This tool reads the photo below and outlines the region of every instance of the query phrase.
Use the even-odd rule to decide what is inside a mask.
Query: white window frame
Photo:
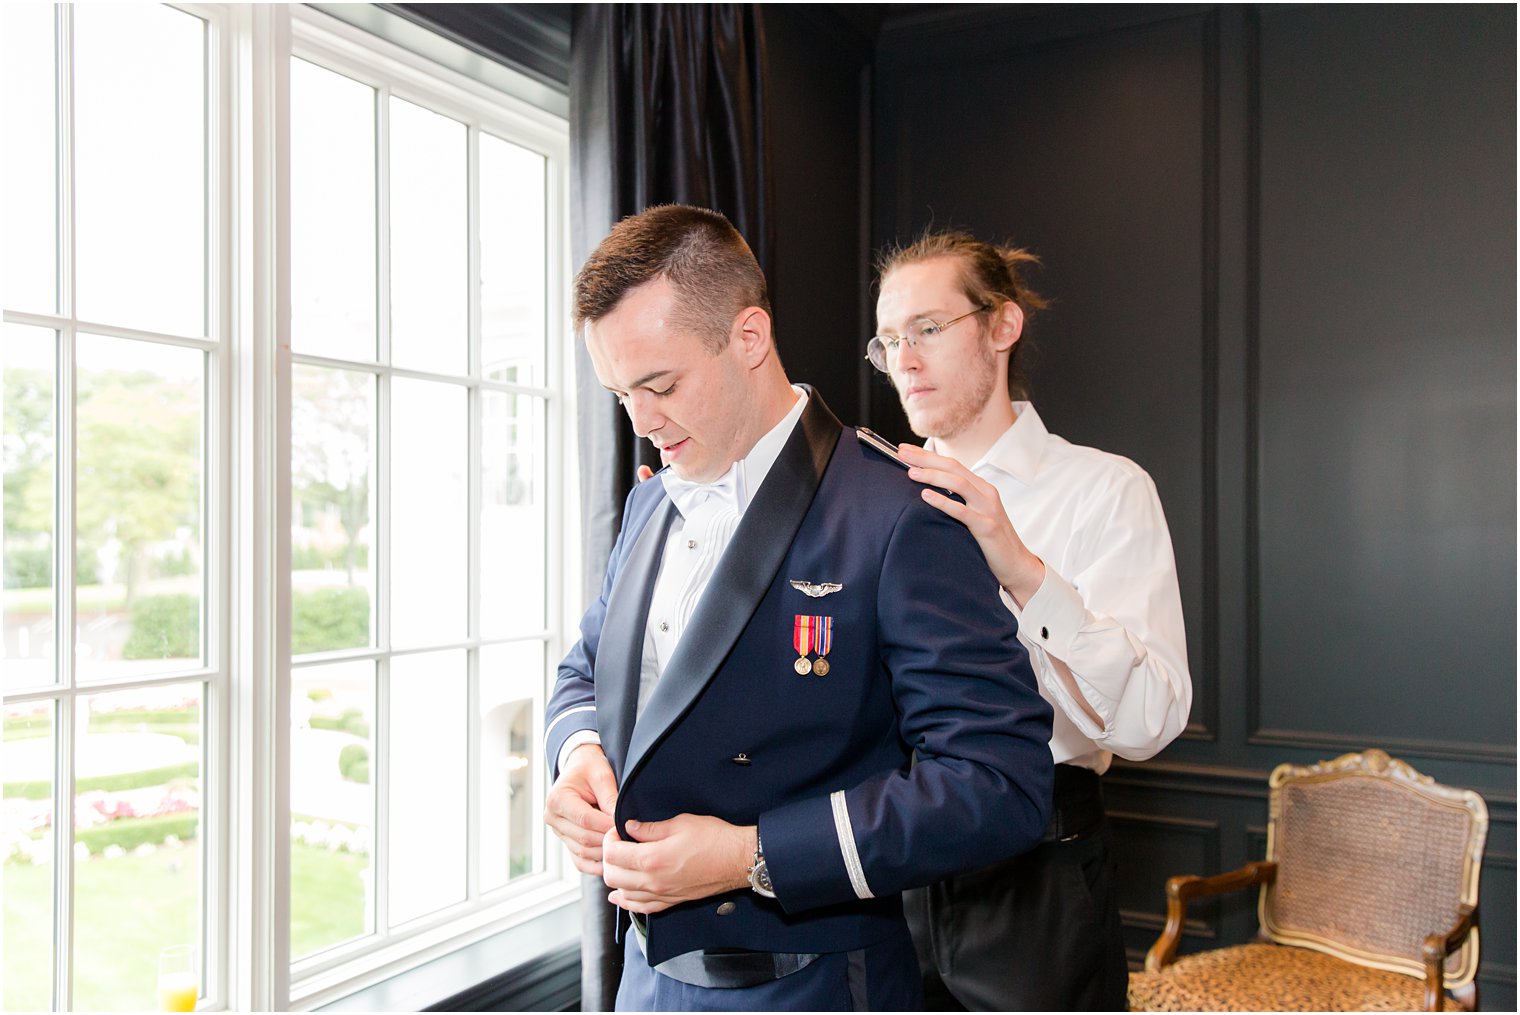
[[[228,913],[226,885],[229,877],[228,824],[231,799],[227,792],[228,708],[233,692],[230,627],[233,574],[228,525],[230,469],[230,370],[233,357],[230,222],[225,214],[209,212],[205,222],[205,336],[176,335],[80,320],[75,307],[74,68],[73,4],[55,4],[55,49],[58,297],[55,314],[5,311],[4,322],[52,330],[56,336],[55,416],[54,615],[57,684],[5,695],[6,702],[55,701],[52,717],[55,764],[53,795],[54,875],[52,994],[60,1011],[73,1009],[74,933],[74,736],[77,700],[84,695],[193,682],[203,683],[200,834],[201,872],[200,948],[207,977],[201,988],[207,1008],[224,1007],[225,965],[215,957],[225,954]],[[75,660],[76,624],[76,342],[79,332],[204,352],[201,509],[204,547],[200,628],[204,666],[138,678],[79,679]],[[205,106],[206,208],[223,210],[231,203],[229,88],[229,7],[179,2],[167,5],[205,21]]]
[[[565,294],[569,275],[567,242],[568,132],[565,121],[317,11],[290,7],[289,57],[305,59],[376,88],[381,111],[393,95],[458,120],[470,127],[470,205],[478,208],[478,131],[484,131],[539,152],[547,158],[547,284],[550,293]],[[289,1003],[295,1007],[318,1006],[371,981],[566,903],[579,889],[559,849],[544,841],[545,870],[513,879],[504,887],[479,895],[479,862],[469,864],[466,901],[388,932],[380,919],[373,934],[292,963]],[[471,547],[478,547],[479,393],[482,389],[542,398],[546,405],[548,473],[548,622],[546,630],[527,638],[489,639],[485,644],[529,640],[543,643],[547,670],[568,649],[565,618],[576,616],[563,575],[579,573],[567,567],[568,544],[577,529],[565,521],[574,502],[569,473],[574,430],[573,365],[563,295],[548,316],[546,383],[534,386],[493,381],[481,377],[478,308],[472,300],[469,375],[447,378],[469,389],[472,422]],[[377,605],[382,614],[387,608],[384,544],[387,486],[384,450],[388,439],[387,392],[390,377],[444,378],[423,372],[312,355],[287,354],[292,363],[362,370],[378,377],[380,473],[376,486],[377,554]],[[389,880],[384,858],[386,770],[383,755],[374,771],[377,808],[373,878],[378,893]],[[305,657],[312,662],[350,659],[386,661],[399,652],[381,646]],[[388,182],[382,169],[376,201],[381,214],[377,234],[382,266],[386,261]],[[478,276],[479,230],[473,215],[469,227],[471,278]],[[471,746],[478,741],[476,667],[471,668]],[[473,780],[479,758],[470,750],[471,786],[467,798],[472,816],[476,803]],[[478,648],[478,625],[464,642],[427,648]],[[376,714],[376,732],[387,720],[383,679]],[[282,568],[280,593],[288,613],[289,571]],[[478,618],[478,594],[472,581],[469,614]],[[378,300],[384,314],[387,279],[382,269]],[[534,793],[541,811],[544,782],[540,776]],[[479,861],[472,827],[468,855]],[[288,138],[288,103],[281,133]],[[472,559],[472,571],[489,563]],[[389,330],[381,323],[382,343]]]
[[[478,311],[470,316],[471,506],[478,507],[479,392],[482,388],[546,399],[548,624],[543,632],[546,698],[555,664],[574,640],[580,602],[574,348],[568,325],[568,124],[555,115],[302,4],[171,4],[207,21],[207,337],[154,335],[73,320],[69,270],[58,315],[5,313],[5,320],[56,330],[60,351],[55,404],[72,406],[72,337],[76,329],[206,350],[203,503],[206,553],[203,618],[207,667],[146,679],[55,686],[5,697],[56,701],[54,733],[61,757],[71,756],[73,702],[78,693],[168,683],[203,681],[202,852],[203,1010],[309,1010],[483,938],[579,902],[579,877],[545,832],[544,869],[477,897],[478,863],[469,871],[467,902],[418,920],[388,937],[385,929],[294,964],[289,963],[289,778],[291,444],[289,66],[293,55],[368,81],[381,65],[391,92],[545,155],[548,162],[546,281],[550,295],[544,387],[489,382],[480,376]],[[58,413],[56,607],[61,673],[72,674],[74,545],[73,418]],[[55,878],[63,888],[56,925],[56,992],[61,1008],[71,1007],[72,805],[55,809]],[[71,137],[60,137],[60,262],[73,253]],[[478,142],[471,132],[471,206],[478,207]],[[71,766],[55,789],[55,800],[73,801]],[[479,262],[478,226],[470,222],[470,266]],[[70,109],[66,66],[60,68],[60,104]],[[328,658],[377,658],[390,653],[369,649]],[[469,810],[479,806],[472,785],[479,759],[472,750]],[[376,376],[426,376],[386,366]],[[541,805],[545,778],[540,767],[535,794]],[[478,615],[478,597],[472,581],[470,616]],[[58,23],[71,23],[71,10],[59,6]],[[471,669],[472,732],[477,674]],[[473,626],[467,648],[482,644]],[[470,545],[479,546],[477,515]],[[471,560],[471,573],[491,562]]]

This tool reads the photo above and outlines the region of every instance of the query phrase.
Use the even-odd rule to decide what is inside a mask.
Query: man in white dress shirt
[[[925,501],[968,526],[987,558],[1055,716],[1051,748],[1057,772],[1053,817],[1043,843],[1029,853],[908,895],[909,916],[931,1006],[977,1010],[1124,1010],[1128,973],[1115,893],[1111,835],[1103,816],[1099,778],[1115,756],[1137,761],[1153,757],[1186,726],[1191,699],[1180,597],[1170,536],[1154,484],[1143,469],[1124,457],[1074,445],[1048,431],[1031,402],[1010,400],[1025,389],[1017,355],[1026,322],[1044,304],[1019,275],[1036,258],[1021,250],[997,248],[963,233],[930,234],[881,258],[877,326],[867,357],[891,377],[913,432],[928,439],[925,447],[900,446]],[[935,487],[959,494],[964,504],[936,492]]]

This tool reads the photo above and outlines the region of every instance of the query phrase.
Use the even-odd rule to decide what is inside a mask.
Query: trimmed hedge
[[[7,589],[18,588],[48,588],[52,582],[53,549],[50,545],[34,546],[23,545],[20,540],[7,540],[4,550],[3,587]]]
[[[171,834],[183,840],[193,839],[196,835],[200,820],[198,814],[187,814],[137,818],[120,818],[92,828],[76,831],[76,842],[85,844],[92,854],[102,852],[107,846],[114,845],[130,850],[144,843],[160,844]]]
[[[367,784],[369,780],[369,754],[367,748],[360,744],[348,744],[341,749],[338,760],[338,766],[342,777],[354,782]]]
[[[370,601],[367,589],[351,587],[292,590],[292,618],[291,649],[293,654],[298,654],[366,646],[369,642]]]
[[[135,728],[140,726],[199,727],[199,707],[193,706],[179,709],[128,709],[105,712],[91,712],[88,727],[92,730],[113,726],[123,726]]]
[[[196,761],[177,765],[126,773],[77,779],[76,792],[80,793],[99,790],[106,791],[120,791],[165,784],[178,779],[193,779],[199,776],[199,765]],[[46,799],[51,796],[51,782],[43,780],[4,783],[3,797],[36,800]]]
[[[30,715],[5,718],[3,728],[5,741],[9,741],[50,736],[53,728],[50,712],[39,715]]]
[[[145,731],[175,736],[188,745],[194,746],[200,743],[200,713],[198,705],[186,708],[162,710],[136,709],[107,712],[91,713],[88,729],[92,732],[135,731]]]
[[[291,565],[293,570],[307,571],[316,570],[346,570],[345,549],[340,547],[329,551],[313,546],[291,548]],[[361,543],[354,547],[354,562],[356,569],[367,570],[368,566],[369,551],[367,546]]]
[[[138,597],[131,609],[132,630],[123,648],[123,659],[193,658],[200,654],[198,597],[192,594],[178,593]]]
[[[370,726],[359,709],[349,708],[338,717],[314,715],[309,719],[309,726],[313,729],[318,729],[345,732],[367,740],[370,735]]]

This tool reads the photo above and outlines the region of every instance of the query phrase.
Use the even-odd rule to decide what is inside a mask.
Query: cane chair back
[[[1281,765],[1271,774],[1267,860],[1277,862],[1277,878],[1260,889],[1259,908],[1262,936],[1273,943],[1307,948],[1370,967],[1422,977],[1421,945],[1429,933],[1452,926],[1462,905],[1476,906],[1480,865],[1488,826],[1487,808],[1478,793],[1442,786],[1378,749],[1308,766]],[[1478,933],[1475,928],[1465,943],[1446,959],[1446,986],[1452,990],[1473,982],[1479,961]]]

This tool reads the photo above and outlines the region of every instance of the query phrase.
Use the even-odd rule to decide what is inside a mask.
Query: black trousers
[[[905,910],[923,974],[926,1010],[1017,1011],[1081,1010],[1118,1011],[1126,1010],[1128,972],[1117,902],[1112,834],[1102,812],[1097,777],[1061,779],[1063,766],[1058,766],[1055,830],[1060,832],[1024,855],[904,895]],[[1083,815],[1080,829],[1072,830],[1072,815]]]

